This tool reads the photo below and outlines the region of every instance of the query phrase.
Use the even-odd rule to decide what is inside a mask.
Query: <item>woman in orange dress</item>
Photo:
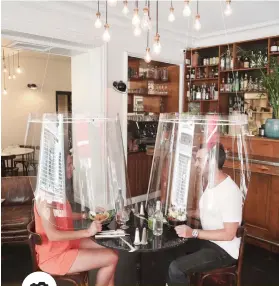
[[[96,281],[96,286],[113,286],[115,269],[118,261],[118,256],[114,251],[105,248],[93,242],[90,238],[102,229],[101,223],[97,221],[92,222],[89,228],[84,230],[74,230],[73,223],[73,219],[80,219],[84,218],[82,214],[73,213],[69,202],[62,204],[55,203],[50,206],[45,201],[37,199],[34,207],[36,231],[42,238],[42,245],[37,245],[36,248],[38,264],[41,270],[54,275],[62,275],[79,272],[86,271],[93,269],[99,269]],[[72,156],[68,155],[67,160],[67,170],[66,168],[67,179],[72,178],[73,168]]]

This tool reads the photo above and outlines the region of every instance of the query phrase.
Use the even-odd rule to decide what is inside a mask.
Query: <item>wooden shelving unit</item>
[[[211,112],[215,112],[224,114],[228,114],[229,110],[229,97],[235,94],[244,96],[245,91],[231,92],[220,92],[220,87],[223,78],[226,78],[228,74],[237,72],[241,75],[248,74],[248,78],[251,74],[254,77],[260,77],[260,70],[265,68],[268,73],[270,68],[266,67],[261,67],[245,68],[236,66],[237,64],[237,58],[242,50],[246,51],[255,50],[263,50],[267,49],[268,55],[268,63],[271,56],[278,56],[279,52],[270,52],[270,47],[274,40],[279,41],[279,35],[277,36],[264,38],[240,42],[208,47],[201,47],[187,50],[185,54],[185,59],[191,59],[191,65],[185,66],[185,74],[184,107],[185,112],[189,111],[190,104],[195,103],[199,103],[199,112],[204,113]],[[218,100],[190,100],[187,98],[187,94],[189,83],[199,86],[204,84],[209,85],[217,81],[219,94]],[[194,68],[196,76],[199,68],[208,73],[211,68],[218,68],[218,77],[212,78],[187,79],[185,75],[189,74]],[[220,67],[221,58],[226,52],[229,47],[230,52],[233,57],[233,64],[234,68],[229,70],[221,70]],[[211,57],[219,58],[218,64],[208,65],[202,65],[201,61],[195,66],[193,66],[193,54],[198,53],[200,58],[213,58]],[[264,93],[257,91],[251,91],[251,93]]]
[[[179,66],[166,63],[162,62],[152,61],[148,64],[145,63],[143,59],[132,57],[128,57],[128,67],[134,71],[136,76],[131,75],[130,78],[128,74],[128,113],[132,113],[134,112],[138,113],[147,112],[157,113],[166,112],[178,112],[179,106]],[[168,80],[156,79],[148,77],[150,73],[145,74],[146,78],[139,77],[140,73],[140,66],[145,69],[148,69],[152,67],[157,67],[160,69],[166,68],[168,72]],[[162,85],[163,87],[162,91],[167,91],[167,93],[155,93],[159,90],[153,90],[154,93],[148,93],[149,89],[148,88],[150,84],[158,85]],[[138,99],[135,97],[142,97],[143,107],[144,105],[144,111],[135,111],[134,101]],[[138,90],[140,92],[133,92]]]

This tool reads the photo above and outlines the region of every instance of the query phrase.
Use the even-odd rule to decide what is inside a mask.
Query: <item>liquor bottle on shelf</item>
[[[244,77],[243,84],[243,91],[246,91],[247,90],[248,82],[248,76],[246,72]]]
[[[192,100],[196,100],[196,88],[194,84],[193,86],[192,99]]]
[[[250,76],[247,87],[247,91],[252,91],[254,87],[253,80],[252,81],[252,76]]]
[[[234,90],[235,92],[239,92],[240,86],[239,81],[238,72],[236,72],[234,83]]]
[[[221,70],[225,70],[225,56],[224,54],[221,58],[220,63],[220,68]]]
[[[190,100],[193,100],[193,87],[191,85],[190,90]]]
[[[230,92],[230,80],[229,73],[227,79],[227,84],[225,86],[225,90],[226,92]]]
[[[250,64],[248,56],[245,56],[244,61],[244,68],[249,68],[250,66]]]
[[[186,58],[185,61],[186,66],[191,66],[191,59],[190,58]]]
[[[195,79],[195,69],[192,69],[191,75],[191,79]]]
[[[205,100],[209,100],[209,90],[207,86],[203,87],[205,88]]]
[[[196,78],[199,79],[201,78],[201,70],[202,69],[198,68]]]
[[[265,67],[268,65],[268,58],[267,47],[264,55],[264,63],[263,63]]]
[[[206,96],[205,85],[203,85],[202,88],[202,99],[205,100]]]
[[[225,60],[225,68],[226,70],[230,70],[231,64],[231,60],[230,51],[228,48]]]
[[[198,86],[196,94],[196,100],[201,100],[201,90],[199,86]]]
[[[189,70],[186,75],[186,79],[189,80],[191,76],[191,70]]]
[[[258,84],[258,89],[260,92],[264,91],[263,85],[263,81],[261,77]]]
[[[270,48],[270,52],[277,52],[278,50],[278,48],[275,40],[273,40]]]
[[[231,95],[229,98],[229,114],[232,114],[233,110],[233,98]]]
[[[262,54],[262,51],[260,50],[258,51],[257,60],[257,67],[261,67],[264,66],[264,58]]]
[[[214,86],[214,100],[218,100],[219,96],[218,88],[216,84]]]
[[[219,76],[218,71],[218,67],[216,67],[214,73],[214,78],[218,78],[218,74]]]
[[[240,91],[244,91],[244,79],[242,74],[240,81]]]
[[[231,56],[230,67],[230,69],[234,69],[234,60],[233,56]]]
[[[236,68],[238,69],[242,67],[241,60],[241,56],[237,56],[236,64]]]
[[[259,89],[259,85],[258,78],[255,78],[255,80],[253,84],[253,90],[258,91]]]
[[[250,67],[253,68],[257,66],[257,60],[256,55],[252,49],[251,53],[251,57],[249,58],[251,58]]]
[[[222,78],[222,81],[220,85],[220,92],[225,92],[225,78]]]
[[[187,98],[189,101],[190,97],[190,84],[188,81],[187,94]]]

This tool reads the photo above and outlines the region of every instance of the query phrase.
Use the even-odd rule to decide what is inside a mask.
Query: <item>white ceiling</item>
[[[2,35],[14,39],[20,39],[27,41],[51,45],[67,50],[72,50],[76,52],[82,52],[88,49],[102,44],[101,36],[103,31],[102,29],[98,30],[94,28],[94,22],[97,5],[97,1],[2,1]],[[196,1],[190,1],[193,13],[191,18],[182,17],[183,1],[179,1],[173,1],[173,5],[175,10],[176,19],[174,23],[168,23],[167,18],[171,1],[159,1],[159,31],[162,37],[175,41],[181,42],[182,46],[193,45],[194,41],[199,41],[222,35],[224,44],[226,41],[223,35],[258,29],[257,37],[267,36],[269,33],[274,34],[274,30],[277,30],[279,35],[279,1],[238,1],[232,0],[233,14],[229,17],[222,16],[225,4],[225,0],[215,1],[199,1],[199,9],[201,17],[202,28],[200,32],[193,31],[193,19],[196,9]],[[109,7],[108,12],[108,21],[111,27],[111,32],[114,36],[112,41],[117,41],[117,33],[128,33],[132,34],[131,21],[134,5],[134,1],[128,1],[130,12],[126,18],[121,12],[123,5],[121,0],[116,7]],[[151,0],[151,16],[153,23],[153,29],[152,34],[155,34],[155,12],[156,2]],[[102,17],[104,17],[104,0],[100,4]],[[140,1],[139,6],[141,12],[144,5],[144,1]],[[132,40],[128,36],[126,40]]]

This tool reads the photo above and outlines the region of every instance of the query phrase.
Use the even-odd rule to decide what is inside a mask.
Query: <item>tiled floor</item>
[[[243,277],[242,286],[279,286],[279,256],[268,252],[262,249],[247,244],[244,255]],[[21,285],[23,280],[31,271],[31,261],[28,246],[10,246],[4,245],[2,248],[2,286],[17,286]],[[170,257],[167,253],[163,253],[151,254],[147,254],[142,257],[142,277],[144,281],[144,285],[153,286],[164,286],[164,277],[167,270],[166,260]],[[120,256],[120,260],[118,265],[116,277],[116,286],[131,286],[135,285],[136,277],[136,266],[135,262],[137,257],[135,253],[122,253]],[[90,278],[90,285],[94,285],[94,271]]]

